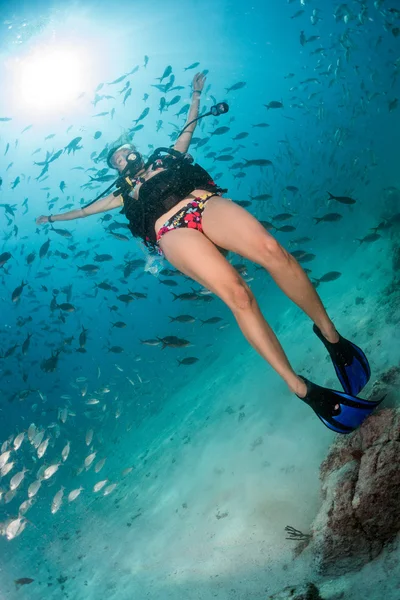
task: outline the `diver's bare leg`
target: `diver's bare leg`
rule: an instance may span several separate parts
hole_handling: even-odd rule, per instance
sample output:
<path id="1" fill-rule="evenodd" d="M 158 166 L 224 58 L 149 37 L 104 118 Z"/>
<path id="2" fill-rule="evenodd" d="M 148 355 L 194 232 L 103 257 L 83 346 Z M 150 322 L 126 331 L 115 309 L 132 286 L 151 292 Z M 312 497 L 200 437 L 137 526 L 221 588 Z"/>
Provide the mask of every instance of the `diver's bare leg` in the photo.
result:
<path id="1" fill-rule="evenodd" d="M 284 293 L 307 314 L 319 328 L 328 341 L 337 342 L 339 338 L 336 330 L 323 305 L 321 300 L 306 274 L 298 263 L 264 228 L 257 219 L 244 209 L 227 198 L 213 197 L 207 202 L 203 215 L 202 224 L 204 233 L 217 245 L 234 252 L 264 267 Z"/>
<path id="2" fill-rule="evenodd" d="M 200 232 L 192 229 L 177 229 L 167 233 L 161 238 L 160 246 L 169 262 L 181 271 L 220 297 L 232 311 L 240 328 L 248 341 L 255 349 L 275 370 L 282 377 L 293 392 L 301 396 L 306 395 L 306 386 L 293 370 L 278 339 L 264 318 L 253 294 L 249 287 L 232 266 L 221 254 L 210 240 Z"/>

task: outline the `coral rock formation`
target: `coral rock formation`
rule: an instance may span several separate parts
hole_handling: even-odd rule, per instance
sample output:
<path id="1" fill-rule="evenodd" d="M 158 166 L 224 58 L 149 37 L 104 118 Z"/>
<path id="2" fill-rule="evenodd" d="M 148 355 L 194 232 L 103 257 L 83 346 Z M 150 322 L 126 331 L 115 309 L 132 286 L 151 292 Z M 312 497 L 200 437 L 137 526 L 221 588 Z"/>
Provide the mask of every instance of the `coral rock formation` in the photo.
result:
<path id="1" fill-rule="evenodd" d="M 323 575 L 338 575 L 361 568 L 364 564 L 378 556 L 386 544 L 393 540 L 400 529 L 400 471 L 398 462 L 400 454 L 400 409 L 388 408 L 370 417 L 361 428 L 349 436 L 338 438 L 321 466 L 320 475 L 322 482 L 322 506 L 312 526 L 313 538 L 312 544 L 317 570 Z"/>

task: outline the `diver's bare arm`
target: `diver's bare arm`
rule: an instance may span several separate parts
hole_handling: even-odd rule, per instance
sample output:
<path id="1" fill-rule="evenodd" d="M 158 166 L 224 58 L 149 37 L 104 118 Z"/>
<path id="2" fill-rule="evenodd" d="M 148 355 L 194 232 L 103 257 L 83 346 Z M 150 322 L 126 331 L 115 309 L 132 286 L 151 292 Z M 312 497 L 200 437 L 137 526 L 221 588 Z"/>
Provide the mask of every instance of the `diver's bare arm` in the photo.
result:
<path id="1" fill-rule="evenodd" d="M 55 215 L 52 216 L 52 221 L 62 221 L 78 219 L 86 217 L 97 213 L 106 212 L 115 208 L 121 207 L 123 203 L 122 197 L 121 195 L 115 196 L 112 193 L 104 198 L 95 202 L 95 203 L 86 208 L 78 209 Z"/>
<path id="2" fill-rule="evenodd" d="M 174 146 L 174 149 L 184 153 L 188 151 L 197 122 L 195 121 L 186 129 L 178 139 Z M 201 91 L 193 91 L 193 98 L 191 106 L 186 123 L 188 123 L 194 119 L 198 118 L 199 111 L 199 107 Z"/>

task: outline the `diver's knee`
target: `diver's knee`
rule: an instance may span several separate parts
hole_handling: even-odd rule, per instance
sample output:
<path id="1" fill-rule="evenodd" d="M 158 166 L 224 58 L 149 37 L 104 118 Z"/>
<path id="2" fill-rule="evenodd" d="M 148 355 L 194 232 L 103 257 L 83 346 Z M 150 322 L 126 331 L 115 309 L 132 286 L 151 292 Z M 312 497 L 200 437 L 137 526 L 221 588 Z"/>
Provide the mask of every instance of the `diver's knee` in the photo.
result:
<path id="1" fill-rule="evenodd" d="M 290 260 L 290 255 L 281 245 L 276 239 L 269 235 L 264 237 L 261 243 L 261 255 L 262 255 L 264 264 L 267 265 L 271 263 L 282 262 L 286 262 Z"/>
<path id="2" fill-rule="evenodd" d="M 251 308 L 253 304 L 254 300 L 254 296 L 252 292 L 246 283 L 242 280 L 238 280 L 232 284 L 229 290 L 229 303 L 233 311 L 238 310 L 247 310 Z"/>

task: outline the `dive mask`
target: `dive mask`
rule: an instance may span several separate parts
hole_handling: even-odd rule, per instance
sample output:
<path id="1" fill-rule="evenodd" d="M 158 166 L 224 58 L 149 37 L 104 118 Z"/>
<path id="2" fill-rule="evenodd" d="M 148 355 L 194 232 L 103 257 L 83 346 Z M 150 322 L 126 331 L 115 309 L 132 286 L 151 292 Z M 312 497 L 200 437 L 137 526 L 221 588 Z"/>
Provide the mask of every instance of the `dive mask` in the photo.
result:
<path id="1" fill-rule="evenodd" d="M 127 163 L 127 167 L 123 170 L 130 174 L 134 174 L 141 166 L 143 161 L 142 155 L 130 144 L 124 144 L 124 145 L 114 148 L 110 151 L 107 157 L 107 164 L 109 168 L 116 169 L 115 165 L 113 163 L 113 158 L 116 153 L 120 151 L 124 151 L 125 156 Z"/>

